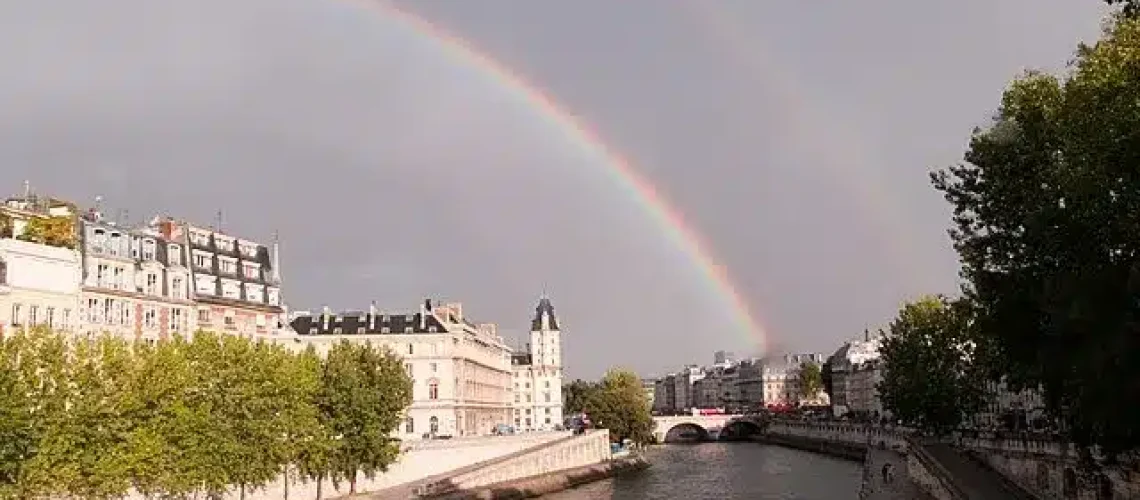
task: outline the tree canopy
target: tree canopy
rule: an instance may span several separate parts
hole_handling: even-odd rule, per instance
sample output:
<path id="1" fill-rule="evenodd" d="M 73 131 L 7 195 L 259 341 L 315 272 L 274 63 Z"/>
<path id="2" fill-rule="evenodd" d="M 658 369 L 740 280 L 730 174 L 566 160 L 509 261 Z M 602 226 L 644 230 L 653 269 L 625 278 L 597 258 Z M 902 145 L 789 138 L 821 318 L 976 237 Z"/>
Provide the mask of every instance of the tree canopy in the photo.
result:
<path id="1" fill-rule="evenodd" d="M 961 301 L 953 301 L 938 297 L 925 297 L 917 301 L 904 305 L 890 325 L 880 350 L 885 367 L 882 380 L 877 387 L 885 410 L 904 423 L 941 433 L 949 431 L 959 426 L 965 418 L 979 410 L 985 402 L 984 374 L 981 365 L 975 362 L 976 347 L 969 334 L 970 317 L 967 305 Z"/>
<path id="2" fill-rule="evenodd" d="M 813 399 L 818 396 L 824 387 L 822 372 L 820 365 L 812 361 L 807 361 L 800 366 L 798 375 L 799 391 L 801 396 L 806 399 Z"/>
<path id="3" fill-rule="evenodd" d="M 562 391 L 564 412 L 568 414 L 580 413 L 584 411 L 590 399 L 598 389 L 597 384 L 581 380 L 581 378 L 564 385 Z"/>
<path id="4" fill-rule="evenodd" d="M 963 163 L 933 174 L 933 182 L 954 208 L 952 238 L 961 257 L 967 297 L 975 305 L 980 340 L 992 346 L 994 375 L 1006 376 L 1013 387 L 1043 387 L 1048 410 L 1063 421 L 1078 444 L 1099 445 L 1110 454 L 1140 446 L 1140 346 L 1140 223 L 1136 217 L 1140 207 L 1140 118 L 1135 102 L 1140 101 L 1140 21 L 1119 14 L 1108 23 L 1103 37 L 1093 46 L 1080 46 L 1070 72 L 1061 77 L 1031 72 L 1013 82 L 1005 91 L 993 126 L 974 133 Z"/>
<path id="5" fill-rule="evenodd" d="M 574 386 L 578 394 L 576 402 L 581 405 L 580 410 L 588 414 L 595 425 L 610 430 L 611 440 L 618 441 L 629 439 L 637 443 L 647 443 L 651 441 L 655 423 L 652 417 L 649 401 L 642 387 L 640 378 L 633 372 L 621 369 L 613 369 L 606 373 L 602 380 L 596 383 L 576 381 L 567 386 Z"/>
<path id="6" fill-rule="evenodd" d="M 40 328 L 0 339 L 0 498 L 121 498 L 131 490 L 157 497 L 215 496 L 237 489 L 239 495 L 277 480 L 286 469 L 295 468 L 304 479 L 333 478 L 353 480 L 352 466 L 367 475 L 386 469 L 399 451 L 390 438 L 410 400 L 410 382 L 395 355 L 362 345 L 339 344 L 326 362 L 310 351 L 296 355 L 279 346 L 199 331 L 191 340 L 176 338 L 153 346 L 109 337 L 69 340 Z"/>

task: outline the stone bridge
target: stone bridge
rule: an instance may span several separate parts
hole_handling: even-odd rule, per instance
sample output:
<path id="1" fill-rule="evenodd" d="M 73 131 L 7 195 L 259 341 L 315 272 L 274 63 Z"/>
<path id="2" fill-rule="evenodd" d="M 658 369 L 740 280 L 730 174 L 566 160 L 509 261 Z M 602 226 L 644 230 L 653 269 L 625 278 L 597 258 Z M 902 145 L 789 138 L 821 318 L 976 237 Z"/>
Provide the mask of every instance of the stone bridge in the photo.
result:
<path id="1" fill-rule="evenodd" d="M 681 439 L 679 435 L 689 430 L 697 440 L 714 440 L 722 437 L 724 429 L 737 429 L 745 435 L 762 432 L 765 424 L 761 416 L 753 415 L 733 415 L 722 414 L 718 415 L 694 415 L 660 416 L 653 417 L 655 422 L 654 437 L 658 443 Z"/>

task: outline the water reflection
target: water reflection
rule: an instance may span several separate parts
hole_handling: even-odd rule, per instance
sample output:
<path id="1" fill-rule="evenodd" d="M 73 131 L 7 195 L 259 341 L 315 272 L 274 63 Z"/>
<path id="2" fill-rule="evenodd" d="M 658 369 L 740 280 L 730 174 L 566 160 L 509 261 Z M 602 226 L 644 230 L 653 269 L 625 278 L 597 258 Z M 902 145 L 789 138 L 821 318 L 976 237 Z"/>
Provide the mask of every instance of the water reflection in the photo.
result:
<path id="1" fill-rule="evenodd" d="M 669 445 L 651 449 L 647 454 L 653 466 L 643 472 L 600 482 L 544 497 L 559 500 L 683 499 L 688 500 L 760 499 L 767 500 L 829 500 L 855 498 L 859 488 L 861 469 L 859 464 L 795 450 L 749 443 L 708 443 L 695 445 Z"/>

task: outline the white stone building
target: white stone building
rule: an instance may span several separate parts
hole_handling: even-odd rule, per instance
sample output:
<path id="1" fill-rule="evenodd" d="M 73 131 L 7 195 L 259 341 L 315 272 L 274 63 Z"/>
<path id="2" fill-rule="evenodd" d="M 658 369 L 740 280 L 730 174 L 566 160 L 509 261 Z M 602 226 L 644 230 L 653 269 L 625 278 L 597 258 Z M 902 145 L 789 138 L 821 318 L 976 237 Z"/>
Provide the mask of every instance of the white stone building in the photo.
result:
<path id="1" fill-rule="evenodd" d="M 70 206 L 50 200 L 40 202 L 29 195 L 24 198 L 7 200 L 0 208 L 0 336 L 21 327 L 44 325 L 60 331 L 74 331 L 79 321 L 79 297 L 81 270 L 80 254 L 76 249 L 17 240 L 26 231 L 32 219 L 54 217 L 73 218 L 74 214 Z"/>
<path id="2" fill-rule="evenodd" d="M 866 332 L 863 340 L 849 340 L 828 359 L 832 380 L 831 404 L 833 413 L 838 416 L 853 412 L 857 414 L 873 415 L 875 411 L 882 412 L 882 406 L 875 386 L 882 377 L 881 369 L 878 362 L 881 337 L 872 337 Z"/>
<path id="3" fill-rule="evenodd" d="M 550 300 L 544 296 L 540 300 L 531 323 L 530 341 L 525 352 L 514 353 L 511 359 L 513 384 L 513 426 L 520 431 L 551 430 L 563 423 L 563 402 L 561 389 L 563 381 L 561 333 L 561 326 Z"/>
<path id="4" fill-rule="evenodd" d="M 416 313 L 380 313 L 373 304 L 367 312 L 349 312 L 333 314 L 327 310 L 318 315 L 302 312 L 295 313 L 290 323 L 300 346 L 313 345 L 322 356 L 336 343 L 342 340 L 365 342 L 385 347 L 404 358 L 406 368 L 413 381 L 413 401 L 398 435 L 401 439 L 413 439 L 432 435 L 443 436 L 485 435 L 492 432 L 496 425 L 511 423 L 512 406 L 510 350 L 498 333 L 494 324 L 475 324 L 465 316 L 461 303 L 434 305 L 427 299 Z"/>
<path id="5" fill-rule="evenodd" d="M 763 394 L 762 400 L 764 405 L 769 407 L 792 406 L 799 404 L 813 404 L 818 403 L 818 397 L 807 399 L 803 398 L 799 380 L 799 374 L 802 367 L 805 363 L 815 363 L 821 366 L 824 360 L 823 354 L 813 353 L 804 354 L 788 354 L 781 357 L 766 358 L 762 361 L 763 367 L 761 378 Z"/>

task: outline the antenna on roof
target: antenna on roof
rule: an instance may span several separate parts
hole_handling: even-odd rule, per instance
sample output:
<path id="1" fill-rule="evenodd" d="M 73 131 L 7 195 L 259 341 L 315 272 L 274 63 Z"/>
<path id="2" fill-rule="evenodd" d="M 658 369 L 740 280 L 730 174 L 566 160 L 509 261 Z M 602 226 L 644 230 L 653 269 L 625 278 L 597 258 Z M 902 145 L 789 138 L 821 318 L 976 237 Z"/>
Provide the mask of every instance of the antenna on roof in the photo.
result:
<path id="1" fill-rule="evenodd" d="M 216 222 L 215 231 L 219 233 L 223 232 L 222 228 L 223 222 L 223 210 L 218 210 L 216 214 Z"/>
<path id="2" fill-rule="evenodd" d="M 31 190 L 31 185 L 29 180 L 25 180 L 24 183 L 24 197 L 25 201 L 30 200 L 32 191 Z"/>

